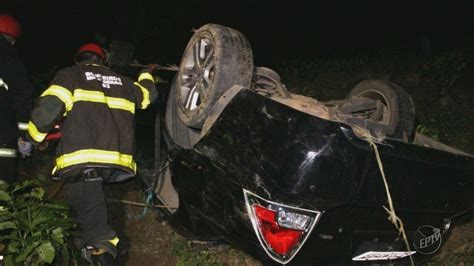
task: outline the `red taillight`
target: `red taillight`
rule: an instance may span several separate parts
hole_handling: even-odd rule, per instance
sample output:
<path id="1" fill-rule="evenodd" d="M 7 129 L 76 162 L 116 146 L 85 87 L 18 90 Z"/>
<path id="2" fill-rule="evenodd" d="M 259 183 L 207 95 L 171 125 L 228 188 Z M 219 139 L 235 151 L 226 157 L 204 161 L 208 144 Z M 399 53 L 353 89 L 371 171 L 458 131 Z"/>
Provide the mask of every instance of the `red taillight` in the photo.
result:
<path id="1" fill-rule="evenodd" d="M 254 205 L 255 214 L 258 219 L 261 231 L 263 236 L 265 240 L 275 252 L 281 255 L 286 256 L 295 246 L 299 240 L 302 235 L 303 231 L 296 230 L 284 228 L 280 227 L 277 222 L 276 212 L 272 210 L 269 210 L 259 205 Z"/>
<path id="2" fill-rule="evenodd" d="M 254 205 L 254 209 L 257 217 L 258 217 L 260 221 L 262 221 L 270 223 L 275 223 L 276 225 L 276 212 L 272 210 L 269 210 L 259 205 Z"/>
<path id="3" fill-rule="evenodd" d="M 245 189 L 243 189 L 247 212 L 257 237 L 264 250 L 272 259 L 281 264 L 285 264 L 291 261 L 301 248 L 311 233 L 321 214 L 320 211 L 305 209 L 284 204 L 266 199 Z"/>

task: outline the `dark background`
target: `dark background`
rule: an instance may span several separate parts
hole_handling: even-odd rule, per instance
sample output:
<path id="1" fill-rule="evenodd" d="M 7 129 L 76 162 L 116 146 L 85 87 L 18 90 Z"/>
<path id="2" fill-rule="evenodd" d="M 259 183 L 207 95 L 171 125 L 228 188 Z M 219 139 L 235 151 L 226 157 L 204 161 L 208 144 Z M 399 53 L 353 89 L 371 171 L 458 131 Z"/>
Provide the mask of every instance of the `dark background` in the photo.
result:
<path id="1" fill-rule="evenodd" d="M 248 0 L 235 1 L 209 0 L 186 0 L 164 1 L 140 0 L 122 2 L 109 0 L 95 1 L 25 0 L 5 1 L 1 4 L 4 12 L 11 12 L 19 18 L 23 27 L 23 35 L 17 44 L 27 65 L 33 73 L 52 66 L 64 67 L 71 64 L 74 53 L 83 42 L 100 41 L 105 45 L 113 39 L 135 43 L 137 59 L 145 63 L 155 61 L 162 64 L 178 63 L 188 40 L 192 34 L 191 30 L 209 22 L 222 24 L 238 29 L 246 35 L 253 47 L 256 65 L 271 65 L 284 59 L 315 58 L 322 56 L 347 56 L 360 52 L 369 53 L 373 50 L 397 49 L 416 54 L 428 53 L 422 43 L 428 39 L 433 55 L 448 49 L 474 47 L 474 0 L 427 1 L 366 0 L 288 1 Z"/>

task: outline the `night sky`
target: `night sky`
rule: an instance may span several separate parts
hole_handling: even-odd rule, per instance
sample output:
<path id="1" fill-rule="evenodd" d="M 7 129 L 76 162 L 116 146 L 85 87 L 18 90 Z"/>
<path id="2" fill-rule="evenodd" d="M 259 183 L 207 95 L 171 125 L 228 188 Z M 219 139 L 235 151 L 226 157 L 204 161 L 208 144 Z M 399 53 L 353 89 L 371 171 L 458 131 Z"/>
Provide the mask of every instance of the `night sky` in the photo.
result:
<path id="1" fill-rule="evenodd" d="M 474 46 L 474 0 L 442 1 L 400 1 L 390 0 L 281 1 L 243 0 L 239 1 L 199 0 L 185 0 L 165 1 L 139 0 L 123 2 L 109 0 L 95 1 L 24 0 L 8 1 L 2 0 L 3 11 L 15 14 L 22 22 L 24 35 L 17 44 L 24 60 L 33 73 L 54 65 L 61 67 L 72 64 L 73 54 L 82 43 L 97 40 L 97 33 L 108 38 L 135 43 L 137 59 L 145 63 L 155 61 L 162 64 L 178 63 L 188 40 L 192 34 L 191 30 L 209 22 L 221 24 L 238 29 L 246 35 L 253 47 L 256 65 L 271 65 L 284 58 L 315 58 L 326 55 L 343 56 L 360 51 L 388 48 L 396 48 L 419 53 L 421 35 L 429 36 L 434 53 L 458 47 Z"/>

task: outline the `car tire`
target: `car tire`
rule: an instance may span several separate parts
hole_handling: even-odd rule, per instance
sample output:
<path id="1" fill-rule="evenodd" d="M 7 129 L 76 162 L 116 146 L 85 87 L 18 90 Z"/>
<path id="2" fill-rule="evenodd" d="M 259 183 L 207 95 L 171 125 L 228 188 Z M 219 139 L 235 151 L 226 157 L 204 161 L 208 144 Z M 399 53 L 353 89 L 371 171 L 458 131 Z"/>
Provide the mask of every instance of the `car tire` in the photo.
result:
<path id="1" fill-rule="evenodd" d="M 413 101 L 406 91 L 399 86 L 389 81 L 373 79 L 363 81 L 355 86 L 350 92 L 346 98 L 349 99 L 356 97 L 367 98 L 375 100 L 380 100 L 386 109 L 383 115 L 383 118 L 380 118 L 378 122 L 385 124 L 388 128 L 388 136 L 394 138 L 406 141 L 412 141 L 415 131 L 415 109 Z"/>
<path id="2" fill-rule="evenodd" d="M 249 42 L 243 34 L 236 30 L 224 26 L 213 24 L 206 24 L 195 31 L 186 48 L 183 55 L 175 84 L 176 88 L 174 97 L 177 102 L 178 114 L 185 125 L 192 128 L 200 129 L 215 103 L 223 94 L 229 88 L 234 85 L 239 85 L 250 88 L 253 72 L 253 57 L 251 48 Z"/>

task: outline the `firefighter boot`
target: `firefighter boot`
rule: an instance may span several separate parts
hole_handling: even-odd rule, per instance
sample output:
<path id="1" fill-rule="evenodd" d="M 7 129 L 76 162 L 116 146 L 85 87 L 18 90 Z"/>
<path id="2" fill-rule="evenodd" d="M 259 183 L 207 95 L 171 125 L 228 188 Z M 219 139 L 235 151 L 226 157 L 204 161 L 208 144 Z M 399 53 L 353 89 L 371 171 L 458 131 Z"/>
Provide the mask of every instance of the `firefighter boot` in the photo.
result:
<path id="1" fill-rule="evenodd" d="M 81 257 L 92 265 L 95 266 L 111 266 L 115 265 L 115 258 L 117 254 L 117 249 L 116 247 L 118 243 L 118 239 L 116 236 L 114 239 L 106 241 L 102 241 L 95 243 L 91 245 L 86 245 L 86 247 L 81 250 Z"/>
<path id="2" fill-rule="evenodd" d="M 111 266 L 115 265 L 115 261 L 113 257 L 110 253 L 105 252 L 105 253 L 98 255 L 93 255 L 91 256 L 92 260 L 92 265 L 97 266 Z"/>

